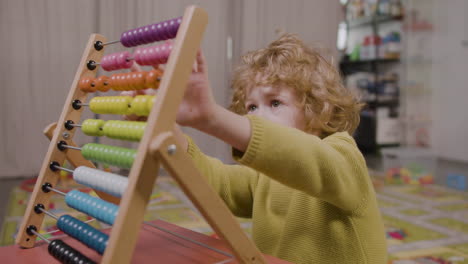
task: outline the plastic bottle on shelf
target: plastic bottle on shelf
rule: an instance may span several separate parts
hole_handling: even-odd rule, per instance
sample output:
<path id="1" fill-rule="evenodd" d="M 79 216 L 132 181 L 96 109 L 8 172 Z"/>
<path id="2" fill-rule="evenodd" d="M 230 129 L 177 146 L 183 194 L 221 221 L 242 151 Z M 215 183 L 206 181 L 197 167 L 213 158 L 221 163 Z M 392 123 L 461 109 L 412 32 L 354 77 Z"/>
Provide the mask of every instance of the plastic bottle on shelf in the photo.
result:
<path id="1" fill-rule="evenodd" d="M 382 42 L 380 36 L 376 35 L 369 35 L 371 36 L 367 36 L 365 40 L 365 44 L 367 42 L 366 60 L 373 60 L 378 58 L 379 57 L 380 57 L 378 53 L 380 49 L 380 46 Z"/>
<path id="2" fill-rule="evenodd" d="M 370 43 L 370 36 L 366 36 L 365 35 L 364 40 L 360 48 L 360 60 L 368 60 L 370 56 L 369 57 L 369 53 L 370 47 L 369 49 Z"/>
<path id="3" fill-rule="evenodd" d="M 393 0 L 391 1 L 390 10 L 390 15 L 395 17 L 399 17 L 403 16 L 403 6 L 400 0 Z"/>
<path id="4" fill-rule="evenodd" d="M 383 40 L 383 48 L 384 52 L 383 57 L 387 59 L 396 59 L 400 58 L 401 46 L 401 44 L 400 33 L 396 32 L 391 32 L 385 36 Z"/>
<path id="5" fill-rule="evenodd" d="M 380 0 L 378 4 L 378 14 L 381 15 L 385 16 L 390 15 L 390 0 Z"/>

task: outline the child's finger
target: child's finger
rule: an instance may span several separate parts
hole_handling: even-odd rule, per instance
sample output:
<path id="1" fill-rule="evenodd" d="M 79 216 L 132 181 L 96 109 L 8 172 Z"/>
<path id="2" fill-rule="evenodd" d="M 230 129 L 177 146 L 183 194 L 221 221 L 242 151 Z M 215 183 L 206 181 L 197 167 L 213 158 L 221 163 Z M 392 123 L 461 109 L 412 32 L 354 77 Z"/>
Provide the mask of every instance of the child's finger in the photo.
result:
<path id="1" fill-rule="evenodd" d="M 197 70 L 199 72 L 205 72 L 206 70 L 206 61 L 204 56 L 201 50 L 198 50 L 196 58 Z"/>

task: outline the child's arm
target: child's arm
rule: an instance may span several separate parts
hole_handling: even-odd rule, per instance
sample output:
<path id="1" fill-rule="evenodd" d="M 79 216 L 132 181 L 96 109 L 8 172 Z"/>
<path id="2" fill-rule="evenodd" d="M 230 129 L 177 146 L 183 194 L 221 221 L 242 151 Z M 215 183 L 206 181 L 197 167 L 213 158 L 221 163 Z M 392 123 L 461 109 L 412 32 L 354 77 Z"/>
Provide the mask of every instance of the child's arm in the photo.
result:
<path id="1" fill-rule="evenodd" d="M 359 212 L 367 203 L 368 199 L 372 199 L 372 185 L 369 178 L 365 161 L 351 136 L 347 132 L 336 133 L 326 138 L 322 139 L 294 128 L 287 127 L 253 116 L 248 116 L 251 122 L 252 134 L 248 147 L 244 153 L 236 154 L 236 158 L 239 162 L 256 170 L 291 188 L 296 189 L 330 203 L 349 212 Z"/>
<path id="2" fill-rule="evenodd" d="M 229 111 L 216 103 L 214 99 L 208 79 L 207 68 L 203 54 L 200 51 L 197 55 L 196 66 L 189 79 L 186 91 L 177 116 L 177 124 L 184 126 L 189 126 L 213 136 L 217 137 L 240 151 L 244 151 L 249 143 L 250 137 L 250 122 L 246 117 L 238 115 Z"/>
<path id="3" fill-rule="evenodd" d="M 190 138 L 183 136 L 188 143 L 188 153 L 194 162 L 201 174 L 206 178 L 210 185 L 219 195 L 224 201 L 234 215 L 241 217 L 248 218 L 252 217 L 253 203 L 254 193 L 259 179 L 258 176 L 258 172 L 246 166 L 240 165 L 228 165 L 224 164 L 219 160 L 203 154 Z"/>

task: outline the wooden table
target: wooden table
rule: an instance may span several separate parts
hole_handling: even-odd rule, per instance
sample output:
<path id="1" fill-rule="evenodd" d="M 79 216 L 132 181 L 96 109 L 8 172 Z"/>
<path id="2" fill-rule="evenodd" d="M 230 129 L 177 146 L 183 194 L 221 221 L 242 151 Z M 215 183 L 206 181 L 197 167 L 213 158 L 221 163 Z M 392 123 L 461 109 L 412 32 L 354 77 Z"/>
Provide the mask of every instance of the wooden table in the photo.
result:
<path id="1" fill-rule="evenodd" d="M 237 263 L 235 260 L 213 250 L 204 247 L 167 233 L 147 224 L 143 224 L 139 233 L 139 238 L 132 259 L 132 263 L 162 263 L 166 264 L 189 263 Z M 0 255 L 3 263 L 59 263 L 47 252 L 47 244 L 44 240 L 36 243 L 36 247 L 29 249 L 23 249 L 16 245 L 0 247 Z M 150 223 L 205 244 L 232 255 L 230 251 L 222 240 L 211 237 L 159 220 L 150 222 Z M 67 236 L 59 239 L 61 239 L 91 259 L 97 262 L 101 261 L 101 256 L 94 251 L 88 248 L 79 242 Z M 288 262 L 269 256 L 265 255 L 268 263 L 281 264 L 287 264 Z M 108 233 L 110 229 L 104 231 Z"/>

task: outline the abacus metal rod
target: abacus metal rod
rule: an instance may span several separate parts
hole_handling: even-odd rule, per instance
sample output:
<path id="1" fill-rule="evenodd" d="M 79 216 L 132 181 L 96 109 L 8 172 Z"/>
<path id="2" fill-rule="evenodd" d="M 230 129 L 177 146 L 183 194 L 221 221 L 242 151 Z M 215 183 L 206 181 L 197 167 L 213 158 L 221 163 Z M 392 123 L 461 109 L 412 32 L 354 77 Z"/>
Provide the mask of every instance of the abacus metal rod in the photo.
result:
<path id="1" fill-rule="evenodd" d="M 42 212 L 53 218 L 57 220 L 59 219 L 59 217 L 51 213 L 39 206 L 35 207 Z"/>
<path id="2" fill-rule="evenodd" d="M 214 251 L 225 256 L 233 258 L 234 256 L 228 253 L 215 248 L 203 243 L 197 241 L 192 239 L 176 233 L 169 230 L 156 225 L 150 222 L 145 221 L 144 224 L 148 225 L 162 231 L 172 235 L 190 242 L 206 248 Z"/>
<path id="3" fill-rule="evenodd" d="M 45 241 L 50 244 L 52 242 L 46 238 L 38 232 L 33 229 L 30 229 L 30 233 L 31 232 L 40 238 L 40 239 Z"/>
<path id="4" fill-rule="evenodd" d="M 101 44 L 104 46 L 113 44 L 118 43 L 121 41 L 119 40 L 114 40 L 116 41 L 112 41 Z"/>
<path id="5" fill-rule="evenodd" d="M 55 192 L 64 196 L 68 195 L 67 194 L 67 193 L 61 191 L 49 186 L 46 186 L 47 189 L 51 191 Z"/>
<path id="6" fill-rule="evenodd" d="M 82 150 L 80 149 L 82 148 L 78 147 L 67 145 L 66 146 L 65 144 L 61 146 L 63 147 L 76 150 Z"/>
<path id="7" fill-rule="evenodd" d="M 65 171 L 72 173 L 75 172 L 73 170 L 62 167 L 57 165 L 53 165 L 54 168 Z"/>

